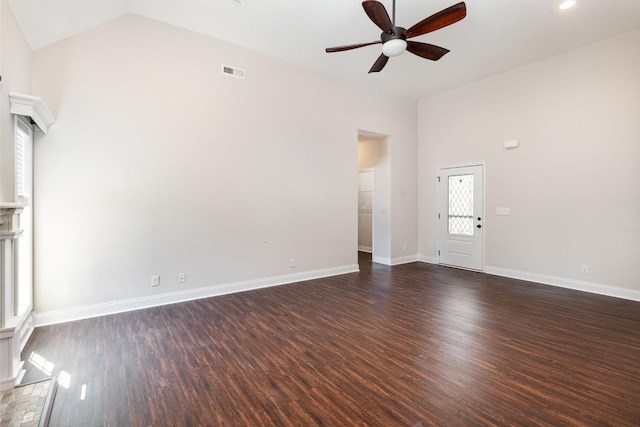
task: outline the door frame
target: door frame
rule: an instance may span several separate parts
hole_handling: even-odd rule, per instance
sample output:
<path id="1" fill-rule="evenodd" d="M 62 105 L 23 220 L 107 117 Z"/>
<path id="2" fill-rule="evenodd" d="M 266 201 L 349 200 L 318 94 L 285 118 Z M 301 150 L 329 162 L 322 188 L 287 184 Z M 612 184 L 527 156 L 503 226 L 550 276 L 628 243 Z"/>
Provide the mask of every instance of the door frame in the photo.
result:
<path id="1" fill-rule="evenodd" d="M 372 197 L 371 208 L 372 208 L 371 215 L 371 254 L 373 258 L 375 243 L 375 216 L 376 212 L 375 207 L 375 187 L 376 183 L 375 168 L 364 168 L 366 169 L 358 170 L 358 174 L 363 173 L 371 173 L 372 182 L 371 199 Z M 360 247 L 358 244 L 358 251 L 360 251 Z"/>
<path id="2" fill-rule="evenodd" d="M 446 169 L 454 169 L 458 168 L 478 166 L 482 167 L 482 205 L 483 231 L 481 270 L 472 270 L 485 272 L 486 267 L 486 246 L 488 229 L 487 222 L 486 183 L 486 161 L 472 161 L 474 162 L 456 163 L 457 164 L 441 165 L 436 167 L 436 179 L 440 180 L 440 171 Z M 439 216 L 442 211 L 443 207 L 441 202 L 442 198 L 442 191 L 443 186 L 437 184 L 436 199 L 437 213 L 435 217 L 437 234 L 437 245 L 436 245 L 438 265 L 441 265 L 440 258 L 440 252 L 443 248 L 441 246 L 440 225 L 438 221 L 440 221 Z M 452 266 L 454 267 L 464 269 L 464 267 Z"/>

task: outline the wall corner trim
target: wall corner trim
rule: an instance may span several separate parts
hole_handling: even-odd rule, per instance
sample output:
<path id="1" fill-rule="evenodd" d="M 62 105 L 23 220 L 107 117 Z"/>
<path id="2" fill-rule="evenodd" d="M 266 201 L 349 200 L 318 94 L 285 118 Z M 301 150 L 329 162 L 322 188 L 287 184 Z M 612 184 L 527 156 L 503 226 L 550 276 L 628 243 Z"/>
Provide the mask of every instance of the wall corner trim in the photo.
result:
<path id="1" fill-rule="evenodd" d="M 393 266 L 410 263 L 417 262 L 418 260 L 418 256 L 416 255 L 411 255 L 409 256 L 397 257 L 392 259 L 391 261 L 391 265 Z"/>
<path id="2" fill-rule="evenodd" d="M 376 263 L 390 266 L 392 265 L 392 261 L 391 258 L 388 258 L 376 256 L 372 256 L 372 262 Z"/>
<path id="3" fill-rule="evenodd" d="M 439 264 L 438 259 L 437 257 L 433 257 L 425 255 L 419 254 L 417 256 L 417 260 L 421 262 L 432 264 Z"/>
<path id="4" fill-rule="evenodd" d="M 209 286 L 205 287 L 138 298 L 129 299 L 74 308 L 34 314 L 35 327 L 67 322 L 125 312 L 200 299 L 269 287 L 282 285 L 333 276 L 358 272 L 360 267 L 356 264 L 310 271 L 245 281 Z"/>
<path id="5" fill-rule="evenodd" d="M 43 133 L 47 134 L 50 127 L 55 123 L 55 119 L 41 97 L 10 92 L 9 96 L 11 107 L 11 113 L 13 114 L 30 117 L 37 126 L 41 129 Z"/>

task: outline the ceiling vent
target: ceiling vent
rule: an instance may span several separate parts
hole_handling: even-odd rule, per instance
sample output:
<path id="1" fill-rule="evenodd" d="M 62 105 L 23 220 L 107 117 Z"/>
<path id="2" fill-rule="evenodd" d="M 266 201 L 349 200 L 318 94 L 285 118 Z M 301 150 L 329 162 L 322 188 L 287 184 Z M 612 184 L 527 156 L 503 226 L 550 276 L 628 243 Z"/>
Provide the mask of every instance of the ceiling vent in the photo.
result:
<path id="1" fill-rule="evenodd" d="M 231 76 L 238 78 L 245 79 L 245 70 L 240 68 L 230 66 L 222 64 L 222 74 L 223 74 Z"/>

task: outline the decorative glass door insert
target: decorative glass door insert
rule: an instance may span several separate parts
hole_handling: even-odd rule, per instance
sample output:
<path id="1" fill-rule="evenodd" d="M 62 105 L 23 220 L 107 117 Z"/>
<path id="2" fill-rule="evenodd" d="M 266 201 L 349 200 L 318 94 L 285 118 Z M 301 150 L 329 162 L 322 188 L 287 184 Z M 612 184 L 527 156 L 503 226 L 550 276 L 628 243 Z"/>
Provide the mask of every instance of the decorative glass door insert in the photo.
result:
<path id="1" fill-rule="evenodd" d="M 474 202 L 474 174 L 464 175 L 449 176 L 448 183 L 448 232 L 451 234 L 456 234 L 472 236 L 474 233 L 473 222 Z"/>

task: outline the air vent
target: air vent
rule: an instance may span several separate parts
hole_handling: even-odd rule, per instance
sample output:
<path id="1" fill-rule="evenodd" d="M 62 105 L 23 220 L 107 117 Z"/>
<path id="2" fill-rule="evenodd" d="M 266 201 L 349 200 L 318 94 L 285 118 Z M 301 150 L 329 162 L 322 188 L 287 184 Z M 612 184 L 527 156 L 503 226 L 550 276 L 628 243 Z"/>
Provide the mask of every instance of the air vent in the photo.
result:
<path id="1" fill-rule="evenodd" d="M 238 78 L 244 79 L 245 77 L 245 70 L 243 69 L 222 64 L 222 73 L 226 75 L 232 76 Z"/>

